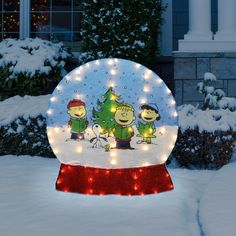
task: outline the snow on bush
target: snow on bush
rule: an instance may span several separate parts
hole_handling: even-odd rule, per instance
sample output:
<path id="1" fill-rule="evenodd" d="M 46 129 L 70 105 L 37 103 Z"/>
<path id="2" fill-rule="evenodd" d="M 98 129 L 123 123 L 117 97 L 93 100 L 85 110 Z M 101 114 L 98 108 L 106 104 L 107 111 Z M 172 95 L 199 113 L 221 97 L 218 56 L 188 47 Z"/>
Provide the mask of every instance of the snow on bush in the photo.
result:
<path id="1" fill-rule="evenodd" d="M 45 118 L 46 111 L 48 104 L 49 98 L 50 100 L 51 95 L 42 95 L 40 96 L 23 96 L 25 97 L 15 96 L 13 97 L 0 102 L 0 126 L 4 126 L 9 124 L 16 120 L 18 117 L 22 117 L 24 120 L 28 120 L 30 118 L 35 118 L 41 115 Z"/>
<path id="2" fill-rule="evenodd" d="M 43 95 L 35 97 L 31 96 L 26 96 L 22 97 L 18 96 L 13 97 L 0 102 L 0 155 L 4 155 L 10 153 L 16 155 L 33 155 L 50 157 L 54 157 L 50 146 L 48 142 L 46 131 L 46 120 L 45 115 L 50 95 Z"/>
<path id="3" fill-rule="evenodd" d="M 173 152 L 173 156 L 178 162 L 182 166 L 190 168 L 197 168 L 218 169 L 229 162 L 233 155 L 234 147 L 234 143 L 236 139 L 236 111 L 231 111 L 228 109 L 208 110 L 201 110 L 191 105 L 183 105 L 178 108 L 179 112 L 179 124 L 180 128 L 178 134 L 178 138 Z"/>
<path id="4" fill-rule="evenodd" d="M 193 129 L 197 130 L 202 133 L 203 132 L 209 132 L 213 133 L 216 131 L 236 131 L 236 111 L 233 112 L 228 109 L 224 110 L 225 109 L 211 110 L 209 109 L 205 110 L 201 110 L 196 107 L 192 105 L 188 104 L 189 105 L 183 105 L 178 108 L 179 120 L 179 124 L 181 131 L 185 131 L 188 129 Z"/>
<path id="5" fill-rule="evenodd" d="M 7 39 L 0 42 L 0 93 L 1 99 L 16 95 L 36 95 L 45 94 L 51 92 L 55 86 L 67 72 L 66 69 L 72 60 L 72 55 L 67 51 L 62 43 L 55 43 L 37 38 L 34 39 L 28 38 L 23 40 L 11 39 Z"/>
<path id="6" fill-rule="evenodd" d="M 59 65 L 62 73 L 65 73 L 64 69 L 65 63 L 65 59 L 70 55 L 65 51 L 63 49 L 63 44 L 61 43 L 55 44 L 49 41 L 43 40 L 38 38 L 34 39 L 29 38 L 24 40 L 9 39 L 5 40 L 0 43 L 0 53 L 1 57 L 0 62 L 0 67 L 2 68 L 11 65 L 9 69 L 10 74 L 8 79 L 13 79 L 18 74 L 23 73 L 31 78 L 35 76 L 36 72 L 48 74 L 52 69 L 53 66 Z M 46 59 L 50 63 L 52 67 L 45 65 Z"/>
<path id="7" fill-rule="evenodd" d="M 208 109 L 206 108 L 213 109 L 230 109 L 231 111 L 235 111 L 236 109 L 236 99 L 234 98 L 225 97 L 225 92 L 221 89 L 215 89 L 214 84 L 217 80 L 216 76 L 214 74 L 207 72 L 204 74 L 204 78 L 203 82 L 198 83 L 197 88 L 198 91 L 205 96 L 204 102 L 203 109 Z"/>

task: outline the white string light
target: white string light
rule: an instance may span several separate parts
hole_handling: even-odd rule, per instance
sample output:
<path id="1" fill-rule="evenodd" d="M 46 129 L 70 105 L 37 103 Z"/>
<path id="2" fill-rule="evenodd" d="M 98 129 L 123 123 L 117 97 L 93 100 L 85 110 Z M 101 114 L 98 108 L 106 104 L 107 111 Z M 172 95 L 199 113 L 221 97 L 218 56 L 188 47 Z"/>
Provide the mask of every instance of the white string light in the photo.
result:
<path id="1" fill-rule="evenodd" d="M 177 117 L 177 115 L 178 115 L 176 111 L 175 110 L 172 114 L 173 117 Z"/>
<path id="2" fill-rule="evenodd" d="M 107 62 L 108 65 L 113 65 L 114 63 L 115 62 L 111 59 L 110 58 Z"/>
<path id="3" fill-rule="evenodd" d="M 76 152 L 81 153 L 83 150 L 82 146 L 78 146 L 76 149 Z"/>
<path id="4" fill-rule="evenodd" d="M 56 102 L 57 101 L 57 97 L 54 96 L 50 98 L 51 103 L 52 102 Z"/>
<path id="5" fill-rule="evenodd" d="M 150 92 L 150 87 L 146 85 L 143 87 L 143 91 L 146 93 Z"/>
<path id="6" fill-rule="evenodd" d="M 149 79 L 152 73 L 152 71 L 148 69 L 149 70 L 146 70 L 143 77 L 145 78 L 143 79 Z"/>
<path id="7" fill-rule="evenodd" d="M 175 105 L 177 103 L 172 99 L 169 100 L 169 105 Z"/>
<path id="8" fill-rule="evenodd" d="M 145 98 L 141 98 L 140 100 L 140 104 L 147 104 L 147 99 Z"/>
<path id="9" fill-rule="evenodd" d="M 116 152 L 112 151 L 110 154 L 110 157 L 115 157 L 116 156 Z"/>
<path id="10" fill-rule="evenodd" d="M 54 155 L 55 154 L 59 154 L 59 150 L 57 148 L 53 148 Z"/>
<path id="11" fill-rule="evenodd" d="M 110 71 L 111 75 L 116 75 L 116 70 L 115 69 L 111 69 Z"/>
<path id="12" fill-rule="evenodd" d="M 54 131 L 57 133 L 59 133 L 60 130 L 59 127 L 54 127 Z"/>
<path id="13" fill-rule="evenodd" d="M 55 88 L 59 91 L 61 91 L 63 88 L 63 86 L 59 85 Z"/>
<path id="14" fill-rule="evenodd" d="M 88 63 L 86 63 L 86 67 L 89 68 L 90 66 L 90 64 Z"/>
<path id="15" fill-rule="evenodd" d="M 115 85 L 114 81 L 109 81 L 108 86 L 108 87 L 112 87 L 112 89 Z"/>
<path id="16" fill-rule="evenodd" d="M 47 112 L 48 115 L 52 115 L 53 114 L 53 110 L 52 109 L 48 109 Z"/>
<path id="17" fill-rule="evenodd" d="M 149 150 L 149 146 L 148 145 L 144 145 L 142 148 L 143 151 L 148 151 Z"/>
<path id="18" fill-rule="evenodd" d="M 110 162 L 112 165 L 116 165 L 117 164 L 117 160 L 113 158 L 113 159 L 110 160 Z"/>

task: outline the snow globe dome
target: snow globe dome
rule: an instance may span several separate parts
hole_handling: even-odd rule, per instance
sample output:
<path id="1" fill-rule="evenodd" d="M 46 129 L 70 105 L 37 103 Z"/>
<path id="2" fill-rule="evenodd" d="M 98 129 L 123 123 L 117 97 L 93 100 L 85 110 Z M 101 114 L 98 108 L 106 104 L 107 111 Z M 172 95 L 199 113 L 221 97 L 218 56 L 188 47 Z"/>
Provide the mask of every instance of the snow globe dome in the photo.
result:
<path id="1" fill-rule="evenodd" d="M 171 92 L 159 76 L 149 69 L 137 63 L 123 59 L 109 58 L 89 62 L 75 69 L 63 78 L 54 91 L 50 100 L 47 115 L 47 131 L 49 142 L 54 153 L 62 164 L 57 183 L 57 189 L 66 191 L 99 194 L 101 189 L 94 187 L 88 191 L 87 187 L 74 186 L 74 190 L 70 183 L 72 178 L 84 179 L 86 181 L 98 171 L 104 174 L 109 172 L 109 181 L 113 177 L 118 180 L 117 174 L 118 172 L 133 179 L 133 172 L 146 170 L 150 171 L 152 167 L 165 168 L 165 163 L 176 142 L 178 129 L 178 119 L 175 102 Z M 101 178 L 97 177 L 97 187 L 102 180 L 105 187 L 104 193 L 116 193 Z M 169 174 L 159 170 L 158 176 L 164 174 L 169 181 L 169 189 L 173 188 Z M 60 177 L 69 168 L 74 177 Z M 123 192 L 120 185 L 120 194 L 139 194 L 127 190 Z M 144 193 L 150 193 L 151 190 Z"/>

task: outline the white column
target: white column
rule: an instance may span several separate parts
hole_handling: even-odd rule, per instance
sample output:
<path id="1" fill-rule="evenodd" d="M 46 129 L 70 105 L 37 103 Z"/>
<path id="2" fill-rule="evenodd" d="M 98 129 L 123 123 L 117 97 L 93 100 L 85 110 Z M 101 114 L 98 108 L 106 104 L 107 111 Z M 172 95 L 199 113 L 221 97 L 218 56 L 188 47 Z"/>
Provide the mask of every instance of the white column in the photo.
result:
<path id="1" fill-rule="evenodd" d="M 236 0 L 218 0 L 218 31 L 215 36 L 215 40 L 224 41 L 235 41 L 236 39 Z"/>
<path id="2" fill-rule="evenodd" d="M 212 40 L 211 23 L 211 0 L 189 0 L 189 32 L 185 35 L 184 39 L 187 40 L 199 41 L 206 40 Z M 234 1 L 236 0 L 231 0 Z"/>
<path id="3" fill-rule="evenodd" d="M 163 0 L 161 4 L 166 5 L 167 3 L 167 7 L 166 11 L 163 12 L 163 16 L 164 20 L 163 24 L 161 28 L 161 34 L 160 47 L 160 51 L 162 56 L 170 56 L 172 55 L 173 45 L 173 30 L 172 11 L 172 0 Z"/>
<path id="4" fill-rule="evenodd" d="M 30 36 L 30 0 L 20 0 L 20 39 L 22 39 L 26 38 Z"/>

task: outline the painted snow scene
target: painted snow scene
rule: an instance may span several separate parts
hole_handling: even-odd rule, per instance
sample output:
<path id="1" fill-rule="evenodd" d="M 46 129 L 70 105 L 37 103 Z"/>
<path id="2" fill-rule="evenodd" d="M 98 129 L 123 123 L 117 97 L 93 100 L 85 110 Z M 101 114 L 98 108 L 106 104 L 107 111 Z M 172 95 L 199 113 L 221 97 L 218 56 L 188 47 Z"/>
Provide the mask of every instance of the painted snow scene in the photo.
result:
<path id="1" fill-rule="evenodd" d="M 165 84 L 154 72 L 143 66 L 131 61 L 120 59 L 111 58 L 89 62 L 77 68 L 67 75 L 58 85 L 50 98 L 49 107 L 47 113 L 47 132 L 50 144 L 55 154 L 61 163 L 103 168 L 126 168 L 152 165 L 165 163 L 174 146 L 177 137 L 178 127 L 178 120 L 174 98 Z"/>

